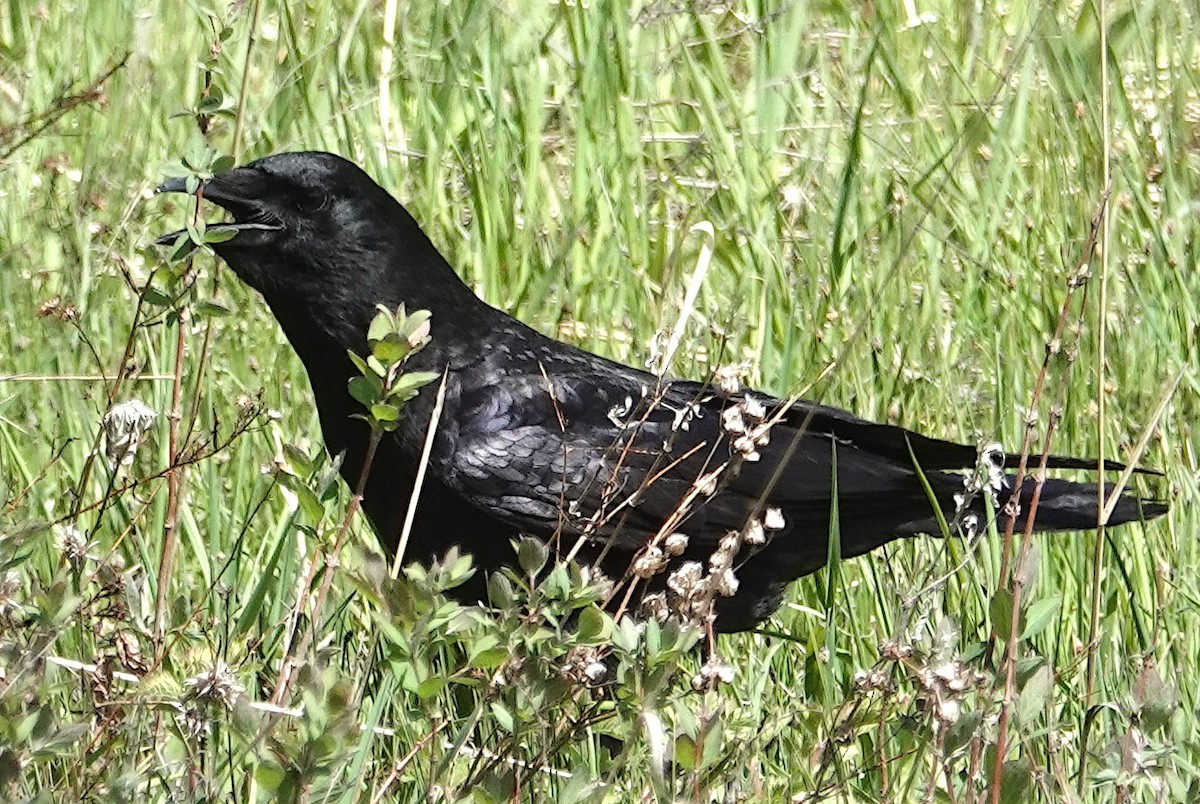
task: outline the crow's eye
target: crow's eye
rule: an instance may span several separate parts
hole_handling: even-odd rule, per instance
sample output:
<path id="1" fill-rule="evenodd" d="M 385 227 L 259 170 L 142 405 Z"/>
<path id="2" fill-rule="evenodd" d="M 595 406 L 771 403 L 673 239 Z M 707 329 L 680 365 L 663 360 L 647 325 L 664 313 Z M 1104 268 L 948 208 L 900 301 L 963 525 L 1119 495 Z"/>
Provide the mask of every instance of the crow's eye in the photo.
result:
<path id="1" fill-rule="evenodd" d="M 328 197 L 325 193 L 315 194 L 310 193 L 297 196 L 295 203 L 298 211 L 303 214 L 312 214 L 318 212 L 326 206 L 328 202 Z"/>

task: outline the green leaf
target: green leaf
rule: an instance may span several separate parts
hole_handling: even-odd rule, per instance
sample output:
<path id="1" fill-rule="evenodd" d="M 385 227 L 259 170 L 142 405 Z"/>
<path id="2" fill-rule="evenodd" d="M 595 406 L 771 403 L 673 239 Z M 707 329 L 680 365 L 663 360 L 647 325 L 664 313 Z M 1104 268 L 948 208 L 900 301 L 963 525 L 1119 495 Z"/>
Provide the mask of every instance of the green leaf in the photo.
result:
<path id="1" fill-rule="evenodd" d="M 482 654 L 497 648 L 504 649 L 499 643 L 499 637 L 494 634 L 486 634 L 473 642 L 470 646 L 468 660 L 471 666 L 477 666 L 477 657 Z"/>
<path id="2" fill-rule="evenodd" d="M 255 624 L 264 604 L 268 592 L 275 589 L 278 581 L 275 571 L 282 555 L 284 546 L 290 542 L 285 538 L 278 538 L 275 547 L 266 563 L 261 568 L 257 574 L 258 580 L 250 596 L 242 605 L 235 628 L 235 633 L 242 635 L 246 634 Z"/>
<path id="3" fill-rule="evenodd" d="M 372 356 L 385 366 L 390 366 L 400 362 L 409 354 L 410 350 L 407 343 L 403 341 L 395 334 L 390 334 L 383 338 L 371 343 Z"/>
<path id="4" fill-rule="evenodd" d="M 220 108 L 225 100 L 219 87 L 213 85 L 208 88 L 208 94 L 201 98 L 199 106 L 199 111 L 203 113 L 210 113 Z"/>
<path id="5" fill-rule="evenodd" d="M 201 301 L 192 306 L 192 310 L 194 315 L 202 317 L 225 317 L 231 315 L 232 311 L 228 308 L 216 302 L 210 301 Z"/>
<path id="6" fill-rule="evenodd" d="M 158 172 L 167 178 L 182 178 L 191 175 L 191 171 L 179 160 L 170 160 L 159 164 Z M 182 112 L 181 115 L 187 115 L 187 112 Z"/>
<path id="7" fill-rule="evenodd" d="M 424 371 L 406 373 L 400 376 L 392 386 L 391 393 L 409 393 L 414 392 L 440 378 L 440 373 Z"/>
<path id="8" fill-rule="evenodd" d="M 183 232 L 177 238 L 172 246 L 172 251 L 168 258 L 169 261 L 173 263 L 181 261 L 197 249 L 197 245 L 192 241 L 187 233 Z"/>
<path id="9" fill-rule="evenodd" d="M 515 723 L 513 715 L 500 701 L 493 701 L 490 706 L 493 716 L 500 727 L 509 733 L 513 733 L 515 728 Z"/>
<path id="10" fill-rule="evenodd" d="M 995 592 L 989 602 L 989 614 L 994 632 L 1001 638 L 1007 640 L 1011 633 L 1013 596 L 1007 589 L 1000 589 Z"/>
<path id="11" fill-rule="evenodd" d="M 1020 637 L 1021 642 L 1027 640 L 1045 630 L 1055 618 L 1061 606 L 1061 596 L 1055 595 L 1037 601 L 1032 604 L 1024 615 L 1025 624 Z"/>
<path id="12" fill-rule="evenodd" d="M 87 723 L 70 723 L 62 726 L 48 739 L 37 746 L 37 754 L 54 756 L 71 747 L 91 731 L 91 725 Z"/>
<path id="13" fill-rule="evenodd" d="M 1023 804 L 1030 800 L 1029 795 L 1032 789 L 1034 780 L 1033 775 L 1032 762 L 1028 756 L 1024 756 L 1004 763 L 1001 772 L 1001 782 L 1000 803 L 1005 804 Z"/>
<path id="14" fill-rule="evenodd" d="M 213 244 L 226 242 L 234 238 L 238 233 L 238 229 L 228 226 L 218 224 L 205 230 L 203 234 L 203 244 Z"/>
<path id="15" fill-rule="evenodd" d="M 386 336 L 395 332 L 395 323 L 393 318 L 386 309 L 382 309 L 372 320 L 369 326 L 367 336 L 368 342 L 372 342 L 383 340 Z"/>
<path id="16" fill-rule="evenodd" d="M 607 636 L 611 629 L 611 620 L 595 604 L 590 604 L 582 609 L 579 613 L 576 634 L 580 641 L 586 643 L 595 643 L 607 641 Z"/>
<path id="17" fill-rule="evenodd" d="M 431 328 L 430 324 L 431 314 L 428 310 L 418 310 L 408 317 L 403 326 L 403 335 L 407 344 L 414 350 L 421 348 L 429 341 Z"/>
<path id="18" fill-rule="evenodd" d="M 384 403 L 371 404 L 371 415 L 377 420 L 381 422 L 395 422 L 399 420 L 400 416 L 400 411 L 395 405 Z"/>
<path id="19" fill-rule="evenodd" d="M 536 575 L 544 566 L 548 559 L 549 551 L 547 545 L 540 540 L 530 537 L 521 537 L 518 546 L 518 562 L 522 570 L 528 575 Z"/>
<path id="20" fill-rule="evenodd" d="M 173 305 L 175 298 L 158 289 L 151 286 L 146 286 L 142 292 L 142 299 L 150 305 L 164 307 Z"/>
<path id="21" fill-rule="evenodd" d="M 366 361 L 352 350 L 348 350 L 347 353 L 350 360 L 361 374 L 366 375 L 373 375 L 374 372 L 371 370 Z"/>
<path id="22" fill-rule="evenodd" d="M 417 696 L 423 700 L 428 700 L 434 697 L 444 689 L 448 682 L 446 678 L 442 676 L 433 676 L 418 684 L 416 691 Z"/>
<path id="23" fill-rule="evenodd" d="M 945 751 L 948 756 L 966 745 L 977 732 L 983 717 L 980 712 L 970 711 L 962 713 L 958 720 L 949 726 L 946 733 Z"/>
<path id="24" fill-rule="evenodd" d="M 504 647 L 496 647 L 487 650 L 481 651 L 471 658 L 470 664 L 473 668 L 484 670 L 493 670 L 501 665 L 509 656 L 509 650 Z"/>
<path id="25" fill-rule="evenodd" d="M 315 492 L 303 482 L 297 481 L 294 488 L 299 503 L 301 508 L 310 519 L 315 522 L 320 522 L 324 517 L 325 509 Z"/>
<path id="26" fill-rule="evenodd" d="M 637 649 L 641 634 L 638 623 L 628 616 L 622 616 L 612 634 L 612 642 L 615 647 L 628 654 L 634 653 Z M 653 619 L 645 624 L 647 628 L 654 623 Z"/>
<path id="27" fill-rule="evenodd" d="M 1142 669 L 1134 689 L 1134 700 L 1144 725 L 1152 731 L 1165 727 L 1179 705 L 1175 691 L 1163 680 L 1155 665 L 1147 663 Z"/>
<path id="28" fill-rule="evenodd" d="M 502 572 L 494 572 L 489 576 L 487 584 L 488 598 L 492 606 L 501 609 L 512 608 L 514 601 L 514 590 L 511 582 Z"/>
<path id="29" fill-rule="evenodd" d="M 1029 726 L 1044 711 L 1053 683 L 1053 675 L 1049 666 L 1043 664 L 1027 681 L 1020 692 L 1016 705 L 1017 719 L 1024 725 Z"/>
<path id="30" fill-rule="evenodd" d="M 351 379 L 348 384 L 348 389 L 351 396 L 365 406 L 370 406 L 376 403 L 382 389 L 382 383 L 378 378 L 371 376 L 359 376 Z"/>

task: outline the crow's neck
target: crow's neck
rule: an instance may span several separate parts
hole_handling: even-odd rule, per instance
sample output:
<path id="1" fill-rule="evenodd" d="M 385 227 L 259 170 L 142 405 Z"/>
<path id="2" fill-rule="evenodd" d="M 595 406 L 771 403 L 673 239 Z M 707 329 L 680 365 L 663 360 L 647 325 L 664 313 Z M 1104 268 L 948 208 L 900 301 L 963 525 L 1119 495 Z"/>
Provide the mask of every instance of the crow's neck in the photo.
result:
<path id="1" fill-rule="evenodd" d="M 427 241 L 414 243 L 405 253 L 393 249 L 386 265 L 358 264 L 358 271 L 348 272 L 333 264 L 315 274 L 320 277 L 344 277 L 342 281 L 323 282 L 300 293 L 277 294 L 266 288 L 264 296 L 306 369 L 316 398 L 326 443 L 331 455 L 347 452 L 346 476 L 363 456 L 369 431 L 360 421 L 349 422 L 351 415 L 364 412 L 361 404 L 348 395 L 347 382 L 358 373 L 348 356 L 349 350 L 364 356 L 368 353 L 366 332 L 380 304 L 394 311 L 402 303 L 408 312 L 424 309 L 431 311 L 431 342 L 405 366 L 410 370 L 442 371 L 447 365 L 456 367 L 472 360 L 482 343 L 491 342 L 493 332 L 514 323 L 510 317 L 478 299 Z M 423 393 L 410 404 L 409 416 L 426 418 L 432 393 Z"/>

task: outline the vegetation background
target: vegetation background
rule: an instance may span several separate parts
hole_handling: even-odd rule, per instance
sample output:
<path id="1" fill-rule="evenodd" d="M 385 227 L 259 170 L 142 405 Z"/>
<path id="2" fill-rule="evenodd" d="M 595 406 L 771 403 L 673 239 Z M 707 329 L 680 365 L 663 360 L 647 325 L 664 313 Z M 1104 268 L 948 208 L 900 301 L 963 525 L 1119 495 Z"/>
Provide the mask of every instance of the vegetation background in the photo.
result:
<path id="1" fill-rule="evenodd" d="M 0 684 L 0 796 L 13 800 L 329 800 L 1200 801 L 1200 590 L 1197 505 L 1198 175 L 1200 168 L 1200 9 L 1188 2 L 987 3 L 958 0 L 843 2 L 307 2 L 0 2 Z M 1150 525 L 1013 542 L 927 540 L 898 544 L 800 582 L 767 631 L 720 638 L 734 681 L 692 693 L 688 678 L 706 658 L 676 640 L 591 615 L 583 638 L 546 624 L 588 602 L 580 580 L 559 574 L 560 592 L 531 589 L 493 615 L 431 598 L 462 566 L 393 583 L 367 551 L 334 550 L 349 495 L 329 478 L 304 372 L 263 304 L 209 256 L 173 266 L 149 243 L 185 222 L 190 210 L 151 194 L 166 169 L 206 170 L 222 154 L 242 160 L 286 149 L 330 149 L 353 159 L 402 199 L 479 294 L 548 333 L 638 365 L 673 324 L 711 223 L 715 250 L 675 372 L 696 377 L 744 361 L 750 383 L 784 396 L 797 390 L 869 417 L 968 442 L 1000 441 L 1018 450 L 1030 421 L 1038 455 L 1049 423 L 1054 451 L 1136 460 L 1166 473 L 1141 487 L 1174 503 L 1171 515 Z M 102 457 L 101 421 L 113 403 L 136 398 L 158 413 L 133 463 L 115 468 Z M 607 688 L 555 682 L 554 666 L 592 644 L 610 644 L 622 667 Z M 370 530 L 354 522 L 350 543 L 372 545 Z M 299 670 L 280 696 L 285 654 Z"/>

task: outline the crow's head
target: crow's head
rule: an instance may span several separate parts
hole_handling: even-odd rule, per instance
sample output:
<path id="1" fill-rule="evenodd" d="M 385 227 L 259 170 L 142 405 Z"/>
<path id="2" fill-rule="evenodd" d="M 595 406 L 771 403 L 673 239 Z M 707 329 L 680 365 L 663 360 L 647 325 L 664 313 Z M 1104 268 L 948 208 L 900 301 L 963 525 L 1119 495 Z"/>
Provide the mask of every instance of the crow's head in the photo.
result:
<path id="1" fill-rule="evenodd" d="M 360 249 L 383 247 L 402 220 L 409 219 L 396 202 L 355 164 L 333 154 L 318 152 L 300 152 L 271 155 L 217 176 L 199 185 L 197 195 L 229 212 L 232 220 L 208 225 L 208 231 L 231 233 L 230 237 L 211 245 L 242 279 L 260 291 L 295 287 L 316 272 L 329 272 L 328 258 L 335 254 L 345 257 Z M 171 179 L 159 187 L 157 192 L 188 192 L 184 179 Z M 175 232 L 159 238 L 159 244 L 172 244 L 183 232 Z M 350 274 L 349 266 L 341 265 L 337 272 Z"/>

